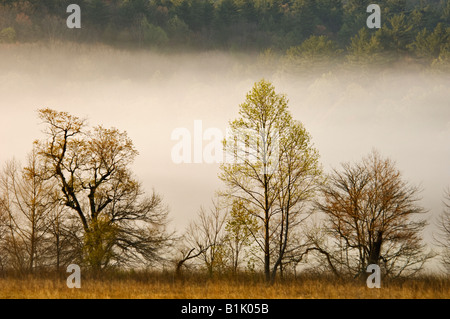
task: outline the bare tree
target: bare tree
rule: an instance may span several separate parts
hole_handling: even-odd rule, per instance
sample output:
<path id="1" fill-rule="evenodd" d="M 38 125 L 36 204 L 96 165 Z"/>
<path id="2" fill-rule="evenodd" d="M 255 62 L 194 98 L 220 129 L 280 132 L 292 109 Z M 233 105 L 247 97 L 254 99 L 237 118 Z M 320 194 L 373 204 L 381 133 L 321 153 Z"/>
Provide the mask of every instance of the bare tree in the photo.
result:
<path id="1" fill-rule="evenodd" d="M 179 249 L 179 253 L 181 254 L 181 258 L 176 259 L 175 262 L 176 266 L 175 269 L 175 273 L 178 278 L 181 275 L 182 267 L 185 266 L 185 263 L 190 260 L 198 257 L 206 251 L 210 247 L 194 247 L 189 249 L 184 246 Z"/>
<path id="2" fill-rule="evenodd" d="M 225 226 L 227 218 L 227 211 L 222 208 L 218 199 L 212 202 L 212 207 L 208 213 L 204 208 L 200 208 L 197 219 L 189 224 L 188 228 L 184 237 L 185 245 L 190 253 L 184 254 L 185 255 L 184 259 L 194 253 L 205 267 L 209 275 L 212 276 L 214 272 L 224 267 L 225 262 L 224 247 L 223 247 L 225 232 Z"/>
<path id="3" fill-rule="evenodd" d="M 242 201 L 234 201 L 230 208 L 225 203 L 221 203 L 218 196 L 213 202 L 212 207 L 208 212 L 203 208 L 201 208 L 196 219 L 190 223 L 185 234 L 182 239 L 183 244 L 179 250 L 181 257 L 176 260 L 176 273 L 180 274 L 181 268 L 187 261 L 197 259 L 207 270 L 210 276 L 217 270 L 231 269 L 235 274 L 247 252 L 246 250 L 251 244 L 252 236 L 258 232 L 258 226 L 256 220 L 244 209 Z"/>
<path id="4" fill-rule="evenodd" d="M 83 245 L 82 228 L 76 216 L 73 216 L 68 208 L 60 204 L 58 199 L 58 203 L 50 213 L 49 220 L 50 225 L 48 231 L 49 234 L 46 241 L 47 250 L 45 255 L 48 259 L 47 265 L 54 267 L 56 271 L 65 270 L 68 265 L 74 263 L 81 264 L 82 260 Z"/>
<path id="5" fill-rule="evenodd" d="M 435 238 L 435 240 L 442 250 L 441 251 L 441 262 L 444 267 L 446 272 L 450 274 L 450 187 L 445 191 L 444 198 L 444 211 L 440 214 L 439 219 L 437 224 L 439 232 Z"/>
<path id="6" fill-rule="evenodd" d="M 342 165 L 342 171 L 335 170 L 329 175 L 327 184 L 323 187 L 322 192 L 323 199 L 317 203 L 317 207 L 325 216 L 324 228 L 328 236 L 329 241 L 317 240 L 315 250 L 321 253 L 335 274 L 355 276 L 365 274 L 368 264 L 380 264 L 386 275 L 399 276 L 403 274 L 413 274 L 421 269 L 424 263 L 431 255 L 425 254 L 421 234 L 426 222 L 418 217 L 426 212 L 418 203 L 418 197 L 419 189 L 405 182 L 401 174 L 395 167 L 395 163 L 389 159 L 383 158 L 374 150 L 369 156 L 363 159 L 361 163 L 351 164 L 347 163 Z"/>
<path id="7" fill-rule="evenodd" d="M 0 270 L 2 271 L 6 269 L 8 264 L 8 256 L 7 251 L 6 240 L 8 232 L 8 220 L 7 205 L 4 200 L 2 195 L 1 197 L 0 195 Z"/>
<path id="8" fill-rule="evenodd" d="M 153 190 L 151 196 L 145 196 L 141 184 L 130 178 L 131 172 L 126 176 L 120 177 L 112 182 L 114 186 L 109 195 L 112 199 L 111 204 L 106 207 L 104 213 L 107 218 L 108 227 L 115 227 L 112 243 L 114 247 L 111 251 L 112 255 L 112 259 L 115 265 L 136 265 L 145 264 L 148 266 L 155 263 L 164 261 L 163 249 L 168 249 L 172 244 L 173 238 L 173 234 L 167 230 L 169 209 L 163 202 L 163 198 Z"/>
<path id="9" fill-rule="evenodd" d="M 10 261 L 14 268 L 20 271 L 32 271 L 40 266 L 45 266 L 45 253 L 46 249 L 45 245 L 50 223 L 50 213 L 56 205 L 53 195 L 54 192 L 53 187 L 48 181 L 43 180 L 41 174 L 36 152 L 34 149 L 28 158 L 28 166 L 22 169 L 17 161 L 11 161 L 7 163 L 0 177 L 0 185 L 3 208 L 7 215 L 8 230 L 7 235 L 7 245 L 5 248 L 8 252 L 10 256 Z"/>

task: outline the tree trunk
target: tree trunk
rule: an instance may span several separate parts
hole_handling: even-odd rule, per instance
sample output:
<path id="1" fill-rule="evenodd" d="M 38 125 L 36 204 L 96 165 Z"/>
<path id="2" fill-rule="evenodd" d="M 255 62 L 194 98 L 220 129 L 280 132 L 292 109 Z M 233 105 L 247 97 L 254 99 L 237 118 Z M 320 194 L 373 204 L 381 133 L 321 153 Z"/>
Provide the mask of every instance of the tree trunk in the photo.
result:
<path id="1" fill-rule="evenodd" d="M 269 248 L 270 250 L 269 228 L 268 217 L 268 213 L 266 210 L 265 229 L 265 239 L 264 254 L 265 252 L 264 264 L 265 276 L 266 282 L 270 282 L 271 281 L 270 270 L 270 253 Z"/>
<path id="2" fill-rule="evenodd" d="M 378 263 L 380 256 L 382 241 L 382 232 L 378 230 L 376 240 L 372 243 L 368 260 L 368 265 L 374 264 L 378 265 Z M 366 279 L 370 276 L 370 272 L 368 274 L 366 269 L 362 269 L 363 275 L 361 276 L 364 281 L 368 280 Z"/>
<path id="3" fill-rule="evenodd" d="M 265 211 L 264 228 L 265 226 L 265 241 L 264 250 L 265 256 L 264 260 L 265 272 L 265 278 L 267 283 L 271 282 L 270 267 L 270 243 L 269 220 L 269 200 L 268 196 L 269 196 L 268 184 L 267 175 L 265 171 L 264 176 L 264 183 Z M 266 164 L 264 164 L 264 170 L 266 170 Z"/>
<path id="4" fill-rule="evenodd" d="M 378 264 L 378 259 L 379 261 L 380 256 L 382 241 L 382 231 L 378 231 L 376 240 L 373 242 L 370 253 L 368 261 L 368 265 L 373 264 Z"/>

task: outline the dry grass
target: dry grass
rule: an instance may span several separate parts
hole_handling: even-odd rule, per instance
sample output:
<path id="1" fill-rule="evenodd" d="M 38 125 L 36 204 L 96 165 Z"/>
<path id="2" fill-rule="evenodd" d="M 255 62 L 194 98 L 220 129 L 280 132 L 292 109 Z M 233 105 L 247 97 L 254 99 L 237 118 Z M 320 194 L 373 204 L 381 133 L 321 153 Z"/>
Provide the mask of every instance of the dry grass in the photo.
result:
<path id="1" fill-rule="evenodd" d="M 130 298 L 163 299 L 278 299 L 329 298 L 333 299 L 350 298 L 392 299 L 415 298 L 423 299 L 450 298 L 450 278 L 422 277 L 400 281 L 382 282 L 381 289 L 370 289 L 366 287 L 364 282 L 358 281 L 343 282 L 328 278 L 316 278 L 308 277 L 291 279 L 283 282 L 278 282 L 271 286 L 267 286 L 261 278 L 248 276 L 210 279 L 202 276 L 192 276 L 188 278 L 175 280 L 171 274 L 115 274 L 110 276 L 82 278 L 81 289 L 67 289 L 65 275 L 29 276 L 11 276 L 0 278 L 0 298 L 38 298 L 72 298 L 81 299 L 85 298 L 118 299 Z"/>

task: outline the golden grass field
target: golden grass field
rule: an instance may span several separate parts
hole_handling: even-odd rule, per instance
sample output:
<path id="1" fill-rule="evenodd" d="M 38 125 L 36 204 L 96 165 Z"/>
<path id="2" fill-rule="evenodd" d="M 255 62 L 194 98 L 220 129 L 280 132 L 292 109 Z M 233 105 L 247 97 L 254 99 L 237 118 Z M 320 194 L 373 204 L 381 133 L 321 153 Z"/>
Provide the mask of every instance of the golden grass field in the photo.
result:
<path id="1" fill-rule="evenodd" d="M 119 275 L 85 278 L 81 277 L 81 289 L 69 289 L 66 284 L 66 278 L 64 274 L 57 276 L 39 276 L 35 275 L 0 277 L 0 298 L 21 299 L 28 298 L 39 299 L 43 298 L 48 299 L 70 298 L 81 299 L 87 298 L 116 299 L 213 299 L 317 299 L 369 298 L 374 299 L 450 299 L 450 279 L 442 277 L 423 276 L 418 278 L 384 282 L 380 289 L 368 289 L 363 281 L 340 281 L 330 278 L 299 277 L 277 282 L 273 285 L 267 286 L 261 278 L 238 277 L 220 278 L 210 278 L 203 276 L 193 276 L 181 279 L 176 279 L 172 276 L 167 274 L 163 275 L 147 274 Z"/>

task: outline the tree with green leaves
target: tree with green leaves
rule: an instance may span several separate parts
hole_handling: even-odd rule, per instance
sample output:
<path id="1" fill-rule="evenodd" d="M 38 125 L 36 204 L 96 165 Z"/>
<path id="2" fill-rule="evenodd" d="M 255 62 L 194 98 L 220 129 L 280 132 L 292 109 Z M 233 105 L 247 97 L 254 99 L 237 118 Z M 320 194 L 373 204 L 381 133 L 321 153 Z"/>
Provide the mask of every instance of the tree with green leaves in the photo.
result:
<path id="1" fill-rule="evenodd" d="M 338 48 L 336 44 L 326 36 L 311 36 L 300 45 L 292 47 L 287 50 L 283 65 L 286 71 L 302 71 L 313 68 L 321 70 L 328 70 L 339 57 L 342 51 Z"/>
<path id="2" fill-rule="evenodd" d="M 340 37 L 344 43 L 348 42 L 350 38 L 354 36 L 361 28 L 366 27 L 367 15 L 366 9 L 368 5 L 373 2 L 369 0 L 347 0 L 343 5 L 343 11 L 342 26 L 338 33 Z"/>
<path id="3" fill-rule="evenodd" d="M 218 4 L 216 10 L 216 15 L 217 13 L 216 20 L 217 26 L 220 28 L 230 27 L 234 23 L 235 23 L 238 17 L 238 8 L 234 1 L 232 0 L 221 0 Z"/>
<path id="4" fill-rule="evenodd" d="M 450 50 L 450 27 L 445 28 L 443 24 L 439 23 L 433 31 L 434 32 L 429 32 L 425 29 L 424 29 L 418 33 L 414 42 L 410 46 L 417 56 L 430 59 L 434 59 L 438 58 L 440 54 L 446 50 Z"/>
<path id="5" fill-rule="evenodd" d="M 411 42 L 413 34 L 412 33 L 413 26 L 408 22 L 404 13 L 400 13 L 391 17 L 387 19 L 388 22 L 382 26 L 382 27 L 376 34 L 384 50 L 393 52 L 397 54 L 405 53 L 407 50 L 407 45 Z"/>
<path id="6" fill-rule="evenodd" d="M 139 42 L 146 45 L 157 46 L 162 45 L 169 41 L 166 32 L 160 27 L 152 24 L 148 22 L 147 18 L 143 18 L 139 26 Z"/>
<path id="7" fill-rule="evenodd" d="M 292 23 L 293 23 L 292 27 L 297 36 L 302 40 L 303 40 L 311 36 L 313 33 L 315 25 L 315 12 L 316 8 L 315 5 L 316 1 L 308 0 L 297 0 L 292 3 L 291 15 Z"/>
<path id="8" fill-rule="evenodd" d="M 273 282 L 286 250 L 292 229 L 294 218 L 303 213 L 303 204 L 314 196 L 314 191 L 321 173 L 318 161 L 319 156 L 317 151 L 313 148 L 310 137 L 300 122 L 293 120 L 288 109 L 288 102 L 285 95 L 277 94 L 273 85 L 264 79 L 255 84 L 252 90 L 247 94 L 245 102 L 240 105 L 239 118 L 229 123 L 231 135 L 224 142 L 225 150 L 229 160 L 221 165 L 221 172 L 219 176 L 226 186 L 224 194 L 232 200 L 243 201 L 243 208 L 258 221 L 260 233 L 253 238 L 263 254 L 263 261 L 265 277 L 267 282 Z"/>
<path id="9" fill-rule="evenodd" d="M 16 37 L 16 32 L 14 28 L 13 27 L 9 27 L 0 30 L 0 43 L 12 43 L 15 41 Z"/>
<path id="10" fill-rule="evenodd" d="M 271 224 L 277 227 L 274 233 L 277 234 L 276 247 L 274 252 L 275 262 L 272 270 L 271 279 L 273 283 L 278 268 L 282 271 L 283 264 L 294 256 L 299 254 L 306 248 L 299 239 L 299 233 L 304 221 L 309 217 L 312 212 L 308 206 L 318 190 L 323 181 L 321 180 L 322 169 L 319 163 L 319 153 L 312 145 L 311 136 L 300 122 L 296 121 L 292 121 L 289 130 L 280 136 L 279 149 L 279 160 L 275 176 L 278 192 L 276 206 L 279 211 L 274 217 L 276 222 Z"/>
<path id="11" fill-rule="evenodd" d="M 341 29 L 343 21 L 343 5 L 341 0 L 320 0 L 316 2 L 316 10 L 318 18 L 320 19 L 322 24 L 326 26 L 329 31 L 336 33 Z"/>
<path id="12" fill-rule="evenodd" d="M 358 34 L 351 38 L 351 42 L 347 49 L 347 59 L 352 63 L 363 63 L 363 64 L 376 62 L 380 62 L 382 58 L 382 50 L 379 38 L 375 36 L 375 34 L 367 30 L 367 28 L 362 28 L 358 33 Z"/>
<path id="13" fill-rule="evenodd" d="M 224 243 L 226 251 L 228 251 L 232 272 L 236 274 L 243 259 L 243 254 L 248 253 L 252 242 L 252 238 L 256 237 L 259 230 L 258 222 L 254 216 L 254 214 L 249 213 L 247 209 L 244 207 L 245 203 L 241 200 L 234 200 L 231 206 L 228 217 L 226 221 Z"/>

